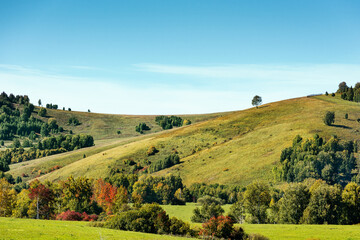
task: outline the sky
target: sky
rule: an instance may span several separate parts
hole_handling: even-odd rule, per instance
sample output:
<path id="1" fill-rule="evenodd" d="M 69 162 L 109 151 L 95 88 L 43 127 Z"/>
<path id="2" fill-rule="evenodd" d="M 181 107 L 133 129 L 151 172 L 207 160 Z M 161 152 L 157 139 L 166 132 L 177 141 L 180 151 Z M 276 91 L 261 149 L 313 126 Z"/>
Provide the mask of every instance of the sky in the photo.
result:
<path id="1" fill-rule="evenodd" d="M 345 81 L 352 86 L 360 80 L 360 0 L 301 0 L 261 0 L 244 1 L 184 0 L 136 0 L 128 1 L 58 0 L 10 1 L 0 0 L 0 91 L 28 96 L 35 105 L 40 98 L 43 104 L 52 103 L 74 110 L 121 114 L 188 114 L 230 111 L 250 108 L 253 95 L 260 95 L 265 103 L 320 93 L 336 91 L 338 83 Z"/>

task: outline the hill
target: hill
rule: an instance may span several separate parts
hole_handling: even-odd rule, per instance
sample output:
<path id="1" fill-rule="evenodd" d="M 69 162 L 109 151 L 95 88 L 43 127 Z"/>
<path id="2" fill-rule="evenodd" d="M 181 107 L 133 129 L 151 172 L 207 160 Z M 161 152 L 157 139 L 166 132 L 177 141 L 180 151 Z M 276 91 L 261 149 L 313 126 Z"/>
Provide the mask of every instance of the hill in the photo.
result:
<path id="1" fill-rule="evenodd" d="M 181 159 L 180 164 L 151 174 L 154 175 L 179 174 L 187 185 L 196 182 L 245 185 L 256 179 L 273 181 L 272 168 L 278 164 L 281 151 L 286 147 L 290 146 L 294 137 L 298 134 L 304 137 L 311 137 L 316 133 L 326 138 L 334 134 L 343 139 L 354 140 L 360 140 L 359 130 L 360 124 L 355 120 L 360 117 L 360 106 L 356 103 L 342 100 L 338 97 L 324 96 L 315 96 L 292 99 L 268 104 L 262 106 L 241 111 L 218 114 L 216 118 L 212 118 L 192 125 L 147 135 L 141 138 L 131 138 L 126 142 L 96 151 L 92 154 L 87 154 L 95 148 L 83 150 L 87 157 L 72 161 L 60 169 L 40 177 L 40 179 L 53 181 L 65 178 L 70 175 L 77 176 L 86 176 L 95 178 L 108 176 L 111 170 L 118 169 L 125 172 L 131 172 L 135 170 L 127 162 L 132 161 L 140 167 L 140 173 L 145 172 L 150 164 L 162 160 L 176 151 Z M 335 126 L 326 126 L 322 121 L 325 111 L 335 111 L 336 115 Z M 16 175 L 25 170 L 26 166 L 13 164 L 10 173 Z M 153 145 L 159 152 L 154 155 L 148 156 L 147 151 Z M 54 158 L 38 161 L 43 163 L 55 161 L 64 156 L 54 156 Z M 344 119 L 345 112 L 349 114 L 349 119 Z M 37 169 L 36 163 L 32 168 Z"/>

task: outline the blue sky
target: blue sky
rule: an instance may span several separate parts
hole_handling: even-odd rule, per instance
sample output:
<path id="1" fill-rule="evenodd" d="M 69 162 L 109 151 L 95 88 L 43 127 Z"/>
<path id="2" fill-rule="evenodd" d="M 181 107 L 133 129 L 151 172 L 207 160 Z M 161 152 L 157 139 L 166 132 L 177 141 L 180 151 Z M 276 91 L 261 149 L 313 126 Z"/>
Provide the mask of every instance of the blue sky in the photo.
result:
<path id="1" fill-rule="evenodd" d="M 189 1 L 135 1 L 62 1 L 0 1 L 0 82 L 3 91 L 29 95 L 34 104 L 40 97 L 44 103 L 56 103 L 60 106 L 70 107 L 74 110 L 126 114 L 162 114 L 203 113 L 236 110 L 251 107 L 251 99 L 256 94 L 261 95 L 265 103 L 327 91 L 335 91 L 339 82 L 346 80 L 350 86 L 360 80 L 360 1 L 320 1 L 293 0 L 281 1 L 213 1 L 209 0 Z"/>

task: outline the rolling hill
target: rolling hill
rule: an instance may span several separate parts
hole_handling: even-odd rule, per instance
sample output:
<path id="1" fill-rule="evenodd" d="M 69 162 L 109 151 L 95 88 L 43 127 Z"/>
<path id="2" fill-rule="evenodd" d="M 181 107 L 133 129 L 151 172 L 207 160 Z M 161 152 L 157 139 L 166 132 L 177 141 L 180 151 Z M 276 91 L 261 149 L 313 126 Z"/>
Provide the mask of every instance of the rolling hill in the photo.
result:
<path id="1" fill-rule="evenodd" d="M 86 113 L 66 112 L 66 114 L 77 114 L 83 125 L 73 131 L 94 134 L 97 141 L 95 147 L 83 149 L 72 152 L 26 162 L 11 165 L 10 173 L 17 176 L 23 173 L 30 173 L 31 178 L 36 177 L 29 172 L 61 164 L 62 168 L 41 176 L 40 179 L 53 181 L 66 178 L 70 175 L 96 178 L 108 176 L 112 169 L 119 169 L 124 172 L 131 172 L 133 168 L 126 163 L 132 161 L 143 167 L 140 173 L 152 163 L 159 161 L 175 152 L 179 154 L 181 162 L 175 166 L 151 174 L 158 176 L 166 175 L 170 173 L 180 175 L 186 184 L 197 182 L 246 185 L 256 179 L 273 181 L 272 168 L 279 164 L 279 157 L 283 148 L 290 146 L 294 137 L 298 134 L 304 137 L 311 137 L 316 133 L 326 138 L 334 134 L 343 139 L 360 140 L 359 132 L 360 124 L 356 121 L 360 116 L 360 106 L 356 103 L 342 100 L 338 97 L 324 96 L 313 96 L 286 100 L 263 105 L 258 108 L 253 108 L 241 111 L 206 115 L 187 116 L 194 124 L 179 128 L 157 132 L 153 116 L 144 116 L 140 117 L 128 116 L 108 116 Z M 149 120 L 148 124 L 154 127 L 153 133 L 147 134 L 140 137 L 131 132 L 136 124 L 131 123 L 125 124 L 130 118 L 133 122 Z M 128 125 L 129 133 L 123 128 L 123 139 L 111 139 L 117 127 L 116 121 L 124 121 L 123 127 Z M 335 111 L 336 117 L 335 126 L 326 126 L 322 119 L 326 111 Z M 62 111 L 49 111 L 60 123 L 69 117 L 62 116 Z M 159 152 L 151 156 L 147 156 L 147 151 L 153 145 Z M 344 119 L 345 112 L 349 114 L 349 119 Z M 112 129 L 107 135 L 106 129 Z"/>

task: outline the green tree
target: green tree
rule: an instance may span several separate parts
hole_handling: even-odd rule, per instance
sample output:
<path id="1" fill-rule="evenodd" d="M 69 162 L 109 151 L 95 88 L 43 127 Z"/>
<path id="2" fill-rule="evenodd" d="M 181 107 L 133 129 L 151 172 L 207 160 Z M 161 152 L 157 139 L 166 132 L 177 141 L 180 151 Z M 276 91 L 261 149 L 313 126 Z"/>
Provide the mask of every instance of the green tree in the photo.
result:
<path id="1" fill-rule="evenodd" d="M 41 117 L 45 117 L 47 113 L 47 112 L 46 108 L 40 108 L 40 109 L 38 113 L 39 116 Z"/>
<path id="2" fill-rule="evenodd" d="M 344 204 L 345 222 L 345 223 L 350 224 L 355 224 L 360 222 L 360 186 L 355 183 L 351 182 L 347 184 L 342 193 L 342 200 Z"/>
<path id="3" fill-rule="evenodd" d="M 297 224 L 299 223 L 304 211 L 309 203 L 310 195 L 308 188 L 304 185 L 300 183 L 291 184 L 285 192 L 283 196 L 279 202 L 279 216 L 280 222 L 284 223 L 293 224 Z"/>
<path id="4" fill-rule="evenodd" d="M 262 98 L 259 96 L 257 95 L 253 97 L 252 101 L 252 105 L 257 107 L 258 109 L 258 106 L 262 104 Z"/>
<path id="5" fill-rule="evenodd" d="M 201 208 L 195 208 L 193 212 L 195 214 L 191 217 L 191 221 L 196 222 L 203 222 L 201 223 L 207 222 L 210 218 L 215 217 L 221 216 L 224 212 L 224 210 L 221 206 L 222 201 L 218 198 L 207 196 L 202 197 L 204 198 L 199 198 L 198 201 L 201 205 Z"/>
<path id="6" fill-rule="evenodd" d="M 38 101 L 38 105 L 41 106 L 42 104 L 42 102 L 40 98 Z"/>
<path id="7" fill-rule="evenodd" d="M 250 221 L 252 222 L 261 223 L 266 223 L 266 211 L 269 206 L 271 199 L 270 190 L 268 185 L 262 182 L 257 181 L 247 186 L 246 190 L 244 193 L 244 204 L 245 210 L 251 217 Z"/>
<path id="8" fill-rule="evenodd" d="M 341 199 L 341 188 L 337 185 L 331 186 L 319 180 L 313 184 L 310 189 L 311 197 L 308 205 L 304 212 L 301 222 L 308 224 L 339 224 L 341 220 L 342 206 Z"/>
<path id="9" fill-rule="evenodd" d="M 18 140 L 17 138 L 13 140 L 13 147 L 15 148 L 19 148 L 21 145 L 20 140 L 19 142 L 19 138 Z"/>
<path id="10" fill-rule="evenodd" d="M 4 217 L 8 217 L 11 216 L 11 215 L 16 203 L 16 191 L 13 189 L 12 188 L 10 183 L 4 178 L 3 178 L 1 179 L 0 180 L 0 216 Z"/>
<path id="11" fill-rule="evenodd" d="M 92 183 L 90 179 L 84 177 L 80 177 L 75 179 L 71 176 L 66 179 L 62 184 L 63 190 L 63 197 L 62 195 L 63 202 L 63 206 L 67 209 L 72 210 L 78 212 L 84 212 L 84 211 L 88 212 L 91 205 L 91 198 L 93 194 L 92 191 Z"/>
<path id="12" fill-rule="evenodd" d="M 330 111 L 327 111 L 324 117 L 324 123 L 329 126 L 333 124 L 335 121 L 335 113 Z"/>

